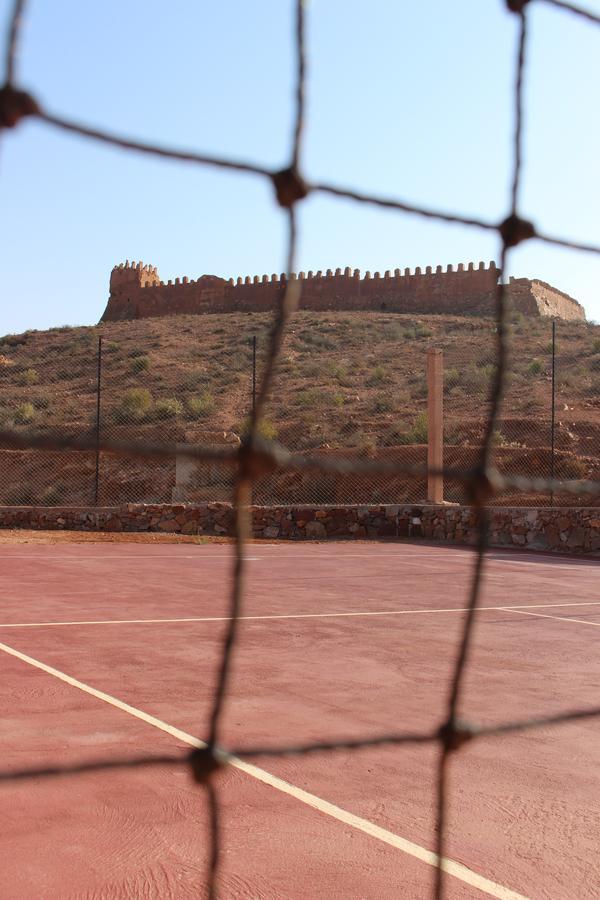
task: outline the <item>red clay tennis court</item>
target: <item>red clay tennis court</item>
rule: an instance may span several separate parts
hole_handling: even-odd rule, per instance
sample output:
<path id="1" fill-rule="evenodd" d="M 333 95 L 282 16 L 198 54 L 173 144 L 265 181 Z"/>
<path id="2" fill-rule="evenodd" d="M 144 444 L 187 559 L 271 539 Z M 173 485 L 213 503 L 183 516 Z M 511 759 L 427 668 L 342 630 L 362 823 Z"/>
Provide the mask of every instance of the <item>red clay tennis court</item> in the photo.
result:
<path id="1" fill-rule="evenodd" d="M 2 662 L 3 771 L 106 758 L 186 752 L 205 732 L 226 619 L 233 547 L 225 544 L 61 543 L 0 544 L 3 575 Z M 470 550 L 413 544 L 254 544 L 246 546 L 248 582 L 222 736 L 224 746 L 249 747 L 369 736 L 399 730 L 431 730 L 441 721 L 474 558 Z M 230 898 L 429 898 L 434 874 L 435 746 L 371 747 L 285 758 L 260 757 L 227 768 L 216 777 L 223 817 L 223 853 L 219 876 L 220 895 Z M 0 894 L 5 898 L 202 897 L 208 848 L 206 798 L 185 767 L 159 767 L 3 782 L 3 864 L 0 870 Z M 597 721 L 591 719 L 474 741 L 452 758 L 446 852 L 447 897 L 593 898 L 600 892 L 597 858 L 600 830 Z M 484 724 L 595 705 L 600 679 L 596 630 L 600 625 L 597 562 L 491 551 L 462 707 L 465 716 Z"/>

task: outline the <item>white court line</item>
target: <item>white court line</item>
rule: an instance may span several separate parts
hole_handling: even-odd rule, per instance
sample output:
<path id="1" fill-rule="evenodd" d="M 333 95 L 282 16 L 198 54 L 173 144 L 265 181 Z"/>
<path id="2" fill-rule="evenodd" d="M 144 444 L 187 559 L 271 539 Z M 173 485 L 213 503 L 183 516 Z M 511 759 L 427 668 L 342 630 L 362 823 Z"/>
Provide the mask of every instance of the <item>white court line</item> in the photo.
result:
<path id="1" fill-rule="evenodd" d="M 514 610 L 520 614 L 538 617 L 560 621 L 573 622 L 598 627 L 600 627 L 600 622 L 592 622 L 572 617 L 554 616 L 553 615 L 527 612 L 522 609 L 516 609 Z M 503 607 L 508 610 L 515 608 Z"/>
<path id="2" fill-rule="evenodd" d="M 316 810 L 383 842 L 431 866 L 437 866 L 437 854 L 413 842 L 329 802 L 237 757 L 227 754 L 226 759 L 232 767 L 309 806 Z M 0 643 L 0 650 L 94 697 L 107 703 L 195 748 L 206 748 L 206 743 L 191 735 L 106 693 L 101 691 L 7 645 Z M 489 895 L 504 900 L 528 900 L 524 896 L 483 876 L 457 861 L 442 856 L 442 867 L 445 872 Z"/>
<path id="3" fill-rule="evenodd" d="M 467 607 L 461 608 L 445 608 L 423 609 L 395 610 L 292 614 L 272 614 L 240 616 L 238 621 L 248 621 L 298 619 L 356 617 L 410 615 L 444 613 L 460 613 L 469 612 Z M 193 623 L 231 621 L 229 616 L 213 617 L 193 617 L 117 620 L 83 620 L 23 623 L 0 623 L 0 628 L 28 628 L 39 627 L 132 624 Z M 477 607 L 477 612 L 490 611 L 503 611 L 563 607 L 600 606 L 600 601 L 591 601 L 587 602 L 577 602 L 537 604 L 523 606 L 501 606 Z"/>
<path id="4" fill-rule="evenodd" d="M 294 554 L 287 556 L 278 554 L 268 561 L 289 560 L 301 561 L 308 560 L 333 560 L 342 564 L 347 559 L 384 559 L 395 558 L 422 569 L 442 564 L 464 564 L 467 553 L 456 556 L 436 551 L 428 554 L 425 562 L 421 553 L 411 554 L 400 552 L 375 556 L 372 552 L 367 554 L 338 554 L 334 553 L 309 555 Z M 42 556 L 36 554 L 33 558 L 21 554 L 10 555 L 2 554 L 0 549 L 0 558 L 17 560 L 28 563 L 51 562 L 62 563 L 87 561 L 112 562 L 135 560 L 141 562 L 147 560 L 168 559 L 174 562 L 181 560 L 218 560 L 230 564 L 232 553 L 204 555 L 200 549 L 197 555 L 187 554 L 137 554 L 106 556 L 58 556 L 54 555 Z M 576 559 L 568 563 L 557 563 L 554 557 L 548 556 L 525 559 L 494 557 L 487 556 L 487 568 L 497 564 L 527 566 L 551 563 L 547 572 L 539 572 L 550 577 L 554 571 L 559 569 L 573 572 L 591 569 L 596 565 L 600 565 L 600 560 L 584 560 Z M 266 557 L 245 557 L 246 561 L 264 561 Z M 267 547 L 261 547 L 260 552 L 264 553 Z"/>

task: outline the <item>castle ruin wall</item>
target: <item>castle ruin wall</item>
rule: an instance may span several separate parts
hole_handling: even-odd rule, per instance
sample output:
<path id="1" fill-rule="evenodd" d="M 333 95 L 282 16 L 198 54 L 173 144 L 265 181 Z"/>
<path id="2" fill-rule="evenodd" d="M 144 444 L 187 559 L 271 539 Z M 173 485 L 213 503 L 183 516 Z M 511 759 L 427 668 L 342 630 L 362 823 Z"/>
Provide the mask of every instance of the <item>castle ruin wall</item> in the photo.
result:
<path id="1" fill-rule="evenodd" d="M 301 305 L 303 309 L 318 311 L 384 311 L 404 313 L 460 315 L 492 315 L 494 311 L 499 270 L 493 261 L 487 266 L 481 261 L 476 268 L 474 264 L 431 268 L 388 272 L 361 272 L 350 268 L 294 274 L 289 277 L 301 281 Z M 279 305 L 286 286 L 286 276 L 274 274 L 226 280 L 215 276 L 203 276 L 196 280 L 185 277 L 164 283 L 160 280 L 156 267 L 126 263 L 114 268 L 111 274 L 110 297 L 101 321 L 117 321 L 170 315 L 245 312 L 270 312 Z M 527 315 L 549 315 L 567 319 L 585 319 L 583 308 L 573 299 L 543 282 L 512 278 L 506 289 L 515 307 Z"/>

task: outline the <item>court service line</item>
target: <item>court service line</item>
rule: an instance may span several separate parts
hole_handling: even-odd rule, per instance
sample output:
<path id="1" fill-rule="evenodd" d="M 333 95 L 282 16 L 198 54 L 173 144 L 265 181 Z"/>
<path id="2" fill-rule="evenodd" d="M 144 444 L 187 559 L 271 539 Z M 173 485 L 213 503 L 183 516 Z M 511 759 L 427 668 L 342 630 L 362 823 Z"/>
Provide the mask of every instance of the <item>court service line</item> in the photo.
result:
<path id="1" fill-rule="evenodd" d="M 507 610 L 513 609 L 518 613 L 525 615 L 568 622 L 573 622 L 598 627 L 600 626 L 600 622 L 592 622 L 572 617 L 560 616 L 555 616 L 547 614 L 528 612 L 523 609 L 508 607 L 503 607 Z"/>
<path id="2" fill-rule="evenodd" d="M 420 845 L 329 802 L 237 757 L 227 754 L 226 759 L 232 767 L 269 786 L 340 822 L 381 841 L 431 866 L 437 866 L 437 854 Z M 206 748 L 205 742 L 115 697 L 93 687 L 8 645 L 0 643 L 0 650 L 150 725 L 195 748 Z M 445 872 L 463 882 L 470 885 L 491 896 L 505 900 L 528 900 L 524 896 L 483 876 L 464 865 L 450 858 L 442 857 L 441 863 Z"/>
<path id="3" fill-rule="evenodd" d="M 297 619 L 357 617 L 455 613 L 467 612 L 468 608 L 457 608 L 412 609 L 406 610 L 356 611 L 321 613 L 248 615 L 239 617 L 239 621 L 248 621 Z M 0 628 L 24 628 L 66 626 L 141 624 L 223 622 L 231 620 L 229 616 L 193 617 L 117 620 L 83 620 L 25 623 L 0 623 Z M 520 606 L 500 606 L 478 607 L 478 611 L 520 611 L 525 609 L 600 606 L 600 600 L 594 601 L 539 604 Z"/>

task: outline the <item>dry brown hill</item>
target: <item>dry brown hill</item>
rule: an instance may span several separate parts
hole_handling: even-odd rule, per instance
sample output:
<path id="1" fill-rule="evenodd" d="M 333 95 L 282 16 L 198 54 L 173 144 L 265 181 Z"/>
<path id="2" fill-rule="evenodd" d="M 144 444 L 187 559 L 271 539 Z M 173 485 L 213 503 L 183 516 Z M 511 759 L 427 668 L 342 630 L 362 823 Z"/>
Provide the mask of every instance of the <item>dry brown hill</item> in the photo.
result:
<path id="1" fill-rule="evenodd" d="M 29 332 L 0 338 L 0 423 L 22 430 L 92 431 L 95 426 L 98 336 L 103 338 L 101 422 L 103 435 L 183 441 L 202 431 L 241 431 L 251 406 L 252 336 L 257 336 L 259 377 L 271 318 L 265 314 L 242 313 L 223 316 L 184 316 Z M 429 345 L 445 350 L 445 439 L 452 462 L 471 461 L 481 436 L 495 351 L 493 321 L 474 317 L 409 316 L 381 313 L 297 313 L 290 328 L 263 430 L 291 448 L 336 453 L 351 447 L 354 452 L 389 455 L 396 448 L 419 447 L 419 459 L 426 439 L 425 357 Z M 510 468 L 530 474 L 548 474 L 551 408 L 551 322 L 513 315 L 510 382 L 501 423 L 496 435 L 499 457 Z M 597 477 L 600 440 L 600 327 L 592 324 L 557 322 L 556 417 L 557 474 L 566 477 Z M 66 501 L 89 482 L 89 459 L 84 468 L 54 464 L 48 474 L 48 458 L 12 455 L 9 462 L 5 452 L 0 501 L 10 502 L 29 492 L 29 500 L 39 502 L 39 479 L 47 480 L 47 502 Z M 126 488 L 131 472 L 112 463 L 106 468 L 117 487 L 109 499 L 170 499 L 166 483 L 158 488 L 147 480 L 137 490 L 152 496 L 130 496 Z M 355 500 L 402 499 L 385 495 L 385 486 L 370 494 L 363 484 Z M 351 484 L 341 499 L 353 500 Z"/>

